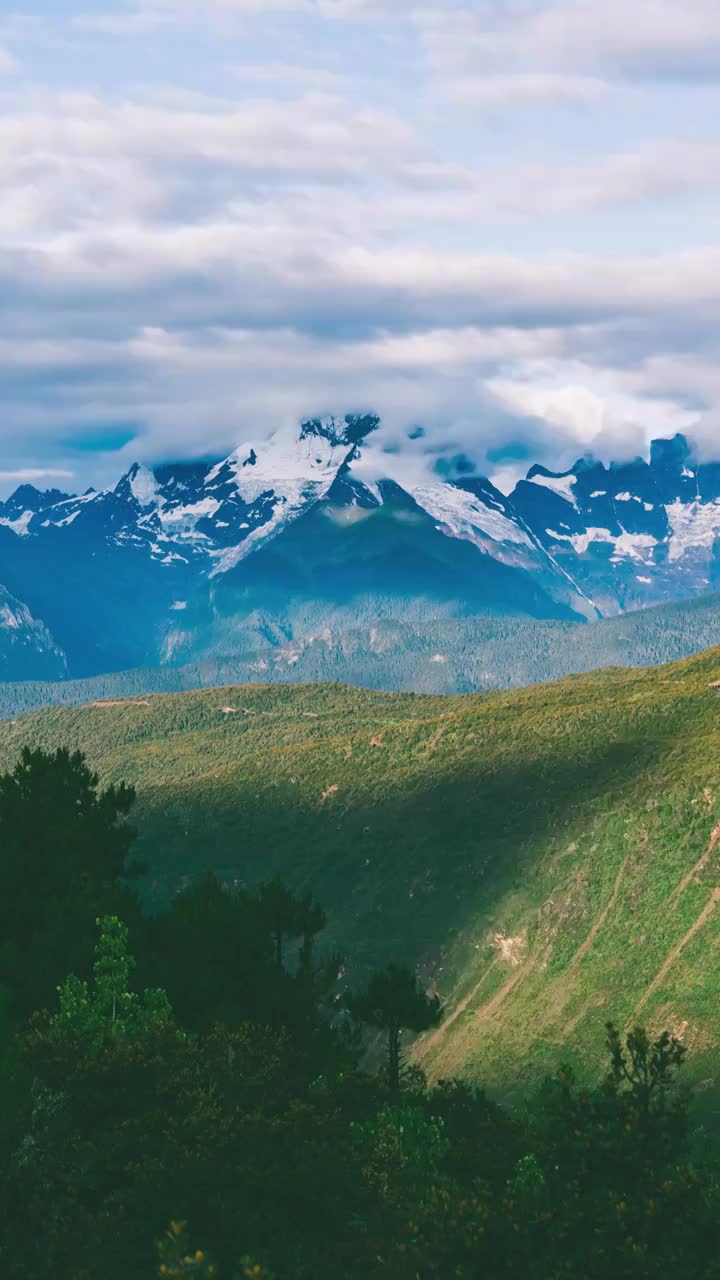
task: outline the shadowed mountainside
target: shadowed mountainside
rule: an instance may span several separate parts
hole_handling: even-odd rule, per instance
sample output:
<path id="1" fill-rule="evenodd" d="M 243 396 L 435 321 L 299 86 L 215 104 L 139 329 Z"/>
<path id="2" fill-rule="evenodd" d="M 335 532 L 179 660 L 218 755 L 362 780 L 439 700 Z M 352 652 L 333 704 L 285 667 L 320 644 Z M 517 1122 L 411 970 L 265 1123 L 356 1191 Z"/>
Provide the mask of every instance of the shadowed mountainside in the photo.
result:
<path id="1" fill-rule="evenodd" d="M 717 964 L 720 930 L 715 891 L 720 884 L 720 704 L 707 685 L 720 676 L 720 649 L 656 669 L 599 672 L 516 692 L 446 698 L 372 692 L 332 685 L 234 687 L 44 711 L 0 726 L 0 765 L 11 765 L 22 744 L 80 747 L 105 781 L 123 779 L 139 787 L 139 855 L 150 864 L 144 892 L 159 906 L 186 879 L 210 868 L 227 880 L 252 884 L 277 873 L 297 888 L 309 887 L 325 902 L 331 918 L 330 942 L 346 948 L 358 970 L 385 958 L 412 959 L 446 1003 L 446 1024 L 418 1043 L 417 1052 L 430 1075 L 453 1070 L 520 1089 L 533 1075 L 571 1056 L 581 1071 L 597 1070 L 597 1022 L 607 1015 L 624 1024 L 640 1014 L 651 1027 L 669 1026 L 690 1043 L 696 1079 L 715 1085 L 714 1047 L 720 1039 Z"/>

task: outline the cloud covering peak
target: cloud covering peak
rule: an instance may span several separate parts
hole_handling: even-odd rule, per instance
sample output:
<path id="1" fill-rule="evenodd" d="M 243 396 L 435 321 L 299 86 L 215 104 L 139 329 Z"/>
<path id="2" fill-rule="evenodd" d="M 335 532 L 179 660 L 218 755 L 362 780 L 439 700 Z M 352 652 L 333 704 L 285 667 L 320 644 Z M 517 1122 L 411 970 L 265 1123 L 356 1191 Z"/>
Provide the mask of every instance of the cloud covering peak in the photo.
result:
<path id="1" fill-rule="evenodd" d="M 373 409 L 384 419 L 375 448 L 416 450 L 431 468 L 438 456 L 467 454 L 486 470 L 526 456 L 560 466 L 587 448 L 607 457 L 643 450 L 651 437 L 686 430 L 707 453 L 715 447 L 720 399 L 718 362 L 720 149 L 712 126 L 720 100 L 720 11 L 707 0 L 590 4 L 588 0 L 447 0 L 102 0 L 31 0 L 31 11 L 0 20 L 0 148 L 4 189 L 0 213 L 0 370 L 3 473 L 72 473 L 76 487 L 107 483 L 136 456 L 145 461 L 227 455 L 238 442 L 327 412 Z M 407 439 L 419 423 L 426 435 Z"/>

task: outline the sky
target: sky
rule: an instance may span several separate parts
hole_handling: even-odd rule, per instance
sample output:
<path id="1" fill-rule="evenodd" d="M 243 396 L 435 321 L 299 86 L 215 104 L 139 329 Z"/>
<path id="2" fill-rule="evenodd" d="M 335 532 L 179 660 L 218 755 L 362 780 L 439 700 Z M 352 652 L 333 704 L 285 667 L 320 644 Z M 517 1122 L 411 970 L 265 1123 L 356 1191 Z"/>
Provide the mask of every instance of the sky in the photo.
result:
<path id="1" fill-rule="evenodd" d="M 590 451 L 607 460 L 641 454 L 652 437 L 685 430 L 704 456 L 720 456 L 720 6 L 711 0 L 335 0 L 28 0 L 0 17 L 0 492 L 25 480 L 72 489 L 111 483 L 133 462 L 222 456 L 239 444 L 319 413 L 374 411 L 384 418 L 378 448 L 411 452 L 420 466 L 446 466 L 463 454 L 506 486 L 534 460 L 559 468 Z"/>

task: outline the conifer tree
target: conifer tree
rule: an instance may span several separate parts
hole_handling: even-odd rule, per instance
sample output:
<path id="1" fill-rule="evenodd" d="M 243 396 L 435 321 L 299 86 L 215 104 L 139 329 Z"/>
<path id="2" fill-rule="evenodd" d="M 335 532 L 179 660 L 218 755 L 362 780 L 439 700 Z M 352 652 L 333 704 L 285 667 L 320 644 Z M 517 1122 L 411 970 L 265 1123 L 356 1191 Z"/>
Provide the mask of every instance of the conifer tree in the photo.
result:
<path id="1" fill-rule="evenodd" d="M 387 1076 L 390 1089 L 396 1093 L 400 1086 L 400 1039 L 403 1029 L 418 1032 L 428 1029 L 437 1023 L 441 1015 L 441 1005 L 438 997 L 428 997 L 420 988 L 413 972 L 399 964 L 389 964 L 385 969 L 374 974 L 364 992 L 348 999 L 348 1008 L 355 1019 L 385 1032 L 387 1039 Z"/>
<path id="2" fill-rule="evenodd" d="M 283 966 L 285 941 L 293 939 L 303 939 L 302 960 L 307 967 L 311 955 L 313 939 L 324 928 L 326 921 L 325 913 L 308 893 L 302 898 L 297 898 L 281 880 L 274 878 L 261 886 L 258 899 L 272 937 L 276 962 L 279 968 Z"/>
<path id="3" fill-rule="evenodd" d="M 119 882 L 143 869 L 127 863 L 135 832 L 126 820 L 136 797 L 133 789 L 123 784 L 100 791 L 98 776 L 88 766 L 83 754 L 65 749 L 49 752 L 24 748 L 14 770 L 0 776 L 0 871 L 3 877 L 0 898 L 0 982 L 10 991 L 15 1013 L 24 1016 L 49 1003 L 59 973 L 87 969 L 91 960 L 95 918 L 109 910 L 133 910 L 135 897 Z"/>
<path id="4" fill-rule="evenodd" d="M 94 977 L 92 985 L 71 975 L 59 989 L 59 1011 L 50 1021 L 51 1030 L 57 1033 L 71 1032 L 99 1043 L 124 1034 L 139 1034 L 171 1021 L 172 1013 L 165 991 L 147 988 L 141 996 L 130 990 L 130 975 L 136 960 L 128 953 L 128 931 L 124 923 L 113 915 L 96 920 L 99 932 L 95 953 Z"/>

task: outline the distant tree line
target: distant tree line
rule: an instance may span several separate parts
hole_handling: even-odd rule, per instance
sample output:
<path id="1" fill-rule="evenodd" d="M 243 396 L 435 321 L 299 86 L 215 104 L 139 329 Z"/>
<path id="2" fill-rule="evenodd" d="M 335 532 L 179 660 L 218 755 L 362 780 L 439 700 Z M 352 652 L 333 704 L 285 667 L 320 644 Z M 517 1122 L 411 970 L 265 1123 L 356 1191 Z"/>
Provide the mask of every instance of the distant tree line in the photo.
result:
<path id="1" fill-rule="evenodd" d="M 425 693 L 459 693 L 518 687 L 611 666 L 646 666 L 677 660 L 720 643 L 720 597 L 714 595 L 687 602 L 670 604 L 590 623 L 537 620 L 522 616 L 488 614 L 481 617 L 428 617 L 427 602 L 373 599 L 354 603 L 349 615 L 332 616 L 321 606 L 307 604 L 293 621 L 279 619 L 258 632 L 235 623 L 228 637 L 225 657 L 201 659 L 179 667 L 146 668 L 57 682 L 3 680 L 0 666 L 0 718 L 8 718 L 50 705 L 76 705 L 99 700 L 241 683 L 342 681 L 380 690 Z"/>

